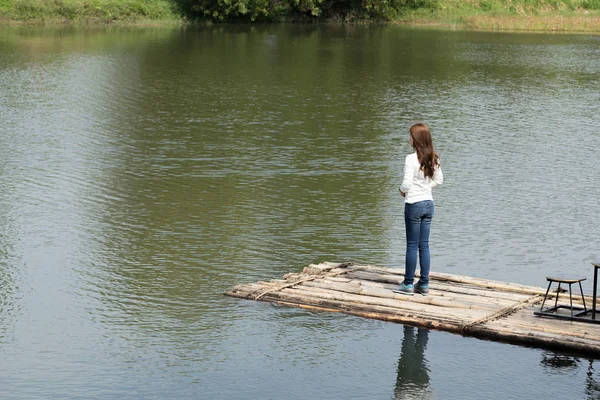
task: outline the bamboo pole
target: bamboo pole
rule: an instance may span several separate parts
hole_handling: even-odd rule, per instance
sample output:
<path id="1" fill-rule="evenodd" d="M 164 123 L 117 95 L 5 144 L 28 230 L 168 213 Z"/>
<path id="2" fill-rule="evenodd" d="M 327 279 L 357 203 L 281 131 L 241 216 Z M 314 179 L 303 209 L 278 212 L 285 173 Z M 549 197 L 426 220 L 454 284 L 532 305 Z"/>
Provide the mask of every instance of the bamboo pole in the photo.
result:
<path id="1" fill-rule="evenodd" d="M 474 330 L 469 332 L 469 336 L 485 339 L 496 340 L 529 345 L 541 346 L 561 350 L 568 350 L 581 352 L 587 356 L 600 356 L 600 342 L 593 340 L 587 340 L 579 338 L 564 337 L 560 337 L 542 332 L 534 334 L 528 330 L 517 329 L 513 327 L 507 327 L 495 326 L 492 328 L 485 326 L 478 326 Z"/>
<path id="2" fill-rule="evenodd" d="M 502 294 L 502 292 L 477 290 L 475 293 L 472 289 L 463 289 L 459 288 L 456 290 L 445 286 L 441 286 L 437 284 L 430 284 L 430 295 L 455 299 L 459 299 L 466 302 L 479 302 L 489 304 L 504 304 L 522 301 L 530 297 L 530 295 L 510 294 Z M 363 287 L 372 287 L 391 291 L 395 285 L 391 284 L 374 282 L 355 279 L 348 284 L 359 285 Z M 319 281 L 322 282 L 330 282 L 327 278 Z"/>
<path id="3" fill-rule="evenodd" d="M 465 276 L 438 272 L 431 272 L 429 277 L 434 280 L 468 284 L 482 287 L 500 289 L 512 292 L 523 293 L 532 295 L 545 293 L 545 289 L 538 287 L 505 282 Z M 398 269 L 393 268 L 370 266 L 360 266 L 364 273 L 372 273 L 378 275 L 387 275 L 394 278 L 394 282 L 399 279 L 403 279 L 403 274 Z M 419 277 L 419 274 L 414 275 Z"/>
<path id="4" fill-rule="evenodd" d="M 451 322 L 435 321 L 426 321 L 419 317 L 409 314 L 391 314 L 381 311 L 341 310 L 323 307 L 293 303 L 282 301 L 276 301 L 275 303 L 287 306 L 292 306 L 315 311 L 320 311 L 341 312 L 345 314 L 366 318 L 405 324 L 427 328 L 452 332 L 455 328 L 455 324 Z"/>
<path id="5" fill-rule="evenodd" d="M 355 312 L 375 315 L 380 314 L 387 316 L 383 320 L 393 320 L 397 322 L 408 321 L 419 322 L 419 325 L 435 329 L 450 328 L 456 330 L 464 320 L 456 320 L 442 316 L 431 316 L 425 313 L 411 310 L 403 310 L 391 307 L 350 303 L 340 301 L 288 294 L 284 294 L 280 292 L 271 292 L 259 301 L 284 302 L 299 305 L 313 306 L 323 308 L 331 308 L 342 312 L 351 314 Z M 247 293 L 236 291 L 226 292 L 227 295 L 234 297 L 247 298 Z"/>
<path id="6" fill-rule="evenodd" d="M 434 283 L 430 282 L 430 289 L 435 290 L 439 296 L 443 292 L 463 294 L 478 298 L 482 298 L 481 301 L 488 301 L 491 299 L 495 299 L 513 302 L 516 301 L 521 301 L 530 297 L 530 295 L 522 294 L 509 293 L 493 290 L 476 289 L 461 287 L 457 287 L 447 284 Z M 354 283 L 366 286 L 391 289 L 394 285 L 386 283 L 370 281 L 368 280 L 352 279 L 347 283 Z M 337 281 L 333 281 L 332 278 L 323 278 L 321 282 L 339 282 Z M 335 278 L 339 280 L 344 278 Z"/>
<path id="7" fill-rule="evenodd" d="M 453 298 L 446 298 L 434 296 L 405 296 L 394 293 L 391 289 L 381 288 L 377 288 L 366 286 L 356 285 L 346 285 L 332 284 L 325 282 L 312 281 L 303 284 L 299 287 L 312 287 L 325 289 L 366 296 L 382 298 L 389 298 L 400 299 L 416 303 L 430 304 L 442 307 L 487 310 L 496 310 L 506 305 L 506 301 L 500 305 L 496 303 L 486 302 L 473 302 L 469 303 L 460 301 Z"/>
<path id="8" fill-rule="evenodd" d="M 335 269 L 325 275 L 307 277 L 301 274 L 286 274 L 287 280 L 272 280 L 268 285 L 275 286 L 278 284 L 285 286 L 289 284 L 296 285 L 300 282 L 312 280 L 324 280 L 322 281 L 334 280 L 341 283 L 346 282 L 359 281 L 362 286 L 373 285 L 385 288 L 390 286 L 384 282 L 389 282 L 389 278 L 384 276 L 370 275 L 364 276 L 363 273 L 370 273 L 366 271 L 350 272 L 346 273 L 344 269 Z M 432 283 L 429 285 L 431 289 L 441 290 L 441 293 L 431 292 L 437 296 L 450 297 L 456 297 L 447 295 L 450 293 L 458 293 L 467 294 L 473 296 L 472 300 L 458 299 L 461 301 L 471 302 L 477 304 L 481 304 L 481 302 L 473 299 L 481 297 L 487 297 L 491 299 L 504 299 L 508 301 L 522 301 L 530 296 L 518 293 L 510 293 L 504 292 L 494 289 L 488 290 L 467 288 L 448 284 Z M 580 297 L 576 296 L 573 300 L 573 305 L 580 306 L 583 304 Z M 551 302 L 555 295 L 549 294 L 548 299 Z M 568 294 L 563 294 L 563 297 L 559 299 L 562 304 L 565 297 Z M 353 279 L 340 277 L 340 275 L 346 276 L 349 275 Z M 591 299 L 588 299 L 585 304 L 590 305 Z M 365 280 L 365 278 L 374 280 Z"/>
<path id="9" fill-rule="evenodd" d="M 538 286 L 523 285 L 514 283 L 472 277 L 439 272 L 430 272 L 430 279 L 438 281 L 444 281 L 456 283 L 461 283 L 509 291 L 510 292 L 520 293 L 532 295 L 537 294 L 545 294 L 546 289 Z M 372 273 L 382 275 L 391 275 L 394 279 L 391 283 L 396 282 L 396 279 L 403 279 L 404 274 L 401 268 L 394 268 L 366 265 L 352 265 L 355 267 L 360 267 L 364 273 Z M 335 263 L 326 261 L 316 265 L 319 268 L 328 268 L 332 269 L 341 268 L 347 268 L 348 263 Z M 592 304 L 592 296 L 584 296 L 586 303 Z M 414 276 L 419 277 L 418 273 Z"/>
<path id="10" fill-rule="evenodd" d="M 520 312 L 515 314 L 511 317 L 509 322 L 515 326 L 534 327 L 531 329 L 546 329 L 557 330 L 565 334 L 569 334 L 574 333 L 583 335 L 590 338 L 595 338 L 596 340 L 600 340 L 600 326 L 586 322 L 562 320 L 551 318 L 536 316 L 533 313 L 531 309 L 525 309 Z"/>
<path id="11" fill-rule="evenodd" d="M 311 310 L 341 312 L 348 314 L 362 317 L 406 324 L 456 333 L 460 333 L 460 325 L 456 321 L 440 318 L 425 319 L 418 313 L 405 311 L 401 312 L 395 309 L 379 306 L 364 307 L 359 304 L 347 304 L 342 302 L 330 301 L 319 299 L 309 299 L 307 303 L 298 303 L 297 299 L 292 301 L 279 299 L 273 299 L 273 303 L 289 306 L 293 306 Z M 600 356 L 600 346 L 597 341 L 591 341 L 578 338 L 574 341 L 567 338 L 563 339 L 544 333 L 532 335 L 530 331 L 517 329 L 491 329 L 486 326 L 477 326 L 474 330 L 470 331 L 467 336 L 513 343 L 539 346 L 561 350 L 566 350 L 582 352 L 588 356 Z M 246 297 L 243 293 L 232 292 L 225 293 L 234 297 Z M 268 296 L 276 296 L 280 293 L 273 292 Z"/>
<path id="12" fill-rule="evenodd" d="M 286 274 L 285 279 L 246 285 L 239 285 L 224 294 L 242 298 L 250 298 L 309 309 L 332 311 L 390 321 L 399 322 L 459 333 L 464 326 L 468 327 L 466 334 L 474 337 L 578 351 L 586 351 L 590 354 L 600 354 L 600 325 L 533 317 L 533 311 L 538 307 L 518 305 L 518 301 L 533 294 L 545 294 L 545 289 L 441 273 L 430 274 L 432 296 L 425 297 L 419 296 L 407 297 L 391 293 L 392 285 L 400 283 L 404 275 L 396 269 L 379 267 L 329 263 L 321 263 L 309 267 L 311 274 Z M 574 295 L 574 304 L 581 304 L 581 297 Z M 591 308 L 591 300 L 586 296 L 586 304 Z M 512 313 L 508 317 L 503 314 L 508 310 Z M 559 301 L 569 298 L 566 293 Z"/>
<path id="13" fill-rule="evenodd" d="M 476 296 L 472 293 L 468 292 L 464 294 L 464 290 L 450 291 L 432 284 L 430 286 L 431 290 L 429 298 L 435 298 L 441 301 L 445 299 L 452 301 L 457 301 L 466 304 L 473 304 L 483 308 L 496 307 L 501 308 L 513 303 L 525 300 L 531 296 L 527 295 L 515 295 L 495 296 L 491 293 L 481 292 L 486 296 Z M 391 292 L 394 285 L 370 282 L 356 279 L 348 283 L 348 286 L 344 286 L 340 285 L 336 282 L 331 282 L 327 279 L 323 279 L 315 282 L 331 283 L 333 285 L 338 285 L 339 290 L 347 290 L 346 287 L 353 287 L 349 285 L 356 287 L 363 287 L 362 292 L 377 296 L 385 296 L 382 294 L 377 294 L 377 292 L 369 292 L 366 288 L 377 288 L 384 291 L 381 293 Z M 422 298 L 420 295 L 414 298 Z"/>
<path id="14" fill-rule="evenodd" d="M 324 289 L 296 287 L 294 288 L 287 288 L 277 292 L 270 292 L 265 295 L 266 299 L 273 297 L 283 300 L 288 300 L 293 299 L 302 303 L 311 304 L 310 300 L 328 300 L 366 307 L 367 312 L 370 307 L 383 306 L 401 312 L 408 311 L 420 313 L 424 318 L 437 318 L 446 317 L 456 321 L 461 321 L 467 323 L 475 319 L 483 317 L 490 313 L 480 310 L 468 309 L 451 309 L 438 307 L 426 304 L 414 303 L 408 302 L 403 299 L 383 299 L 337 292 L 332 292 Z M 236 287 L 235 292 L 239 293 L 241 297 L 247 298 L 261 288 L 246 284 L 243 288 Z"/>
<path id="15" fill-rule="evenodd" d="M 420 303 L 433 305 L 441 307 L 481 310 L 489 312 L 495 312 L 503 308 L 511 305 L 515 303 L 514 301 L 502 301 L 494 300 L 492 301 L 471 296 L 463 296 L 463 298 L 455 296 L 449 296 L 445 293 L 440 293 L 440 296 L 404 296 L 393 293 L 390 289 L 366 287 L 361 287 L 361 282 L 357 282 L 343 285 L 338 283 L 330 284 L 314 280 L 316 281 L 306 281 L 295 286 L 304 286 L 321 288 L 359 295 L 360 296 L 352 301 L 366 301 L 365 298 L 369 296 L 396 299 L 402 301 L 409 301 L 415 303 Z M 253 286 L 253 293 L 257 293 L 266 292 L 265 288 L 258 286 Z M 264 283 L 270 288 L 280 289 L 277 284 Z M 250 293 L 248 297 L 252 297 Z"/>
<path id="16" fill-rule="evenodd" d="M 342 270 L 338 269 L 337 271 L 329 271 L 322 275 L 307 275 L 300 277 L 297 279 L 287 281 L 279 287 L 273 287 L 263 288 L 256 292 L 255 295 L 254 300 L 257 300 L 261 297 L 270 292 L 280 290 L 284 288 L 291 287 L 307 281 L 314 280 L 322 277 L 339 275 L 347 272 L 346 270 Z M 350 271 L 356 271 L 361 269 L 361 267 L 351 268 Z"/>
<path id="17" fill-rule="evenodd" d="M 293 288 L 294 293 L 330 299 L 335 300 L 368 305 L 378 305 L 435 314 L 443 314 L 459 318 L 471 318 L 478 314 L 481 317 L 490 313 L 489 310 L 483 310 L 471 308 L 456 308 L 449 306 L 445 306 L 441 307 L 430 303 L 419 303 L 408 300 L 406 300 L 406 296 L 398 295 L 394 298 L 384 298 L 364 296 L 332 291 L 324 289 L 300 287 Z M 284 293 L 293 293 L 287 291 Z"/>
<path id="18" fill-rule="evenodd" d="M 430 272 L 430 279 L 460 283 L 464 283 L 493 288 L 501 288 L 505 290 L 515 291 L 533 295 L 536 294 L 544 294 L 546 289 L 539 287 L 506 282 L 466 276 L 439 272 Z M 364 266 L 365 271 L 378 271 L 395 275 L 404 275 L 396 268 Z M 417 273 L 416 276 L 420 276 Z"/>
<path id="19" fill-rule="evenodd" d="M 484 280 L 473 278 L 447 274 L 435 273 L 430 273 L 430 285 L 443 284 L 446 282 L 475 286 L 482 289 L 475 290 L 485 290 L 502 292 L 504 297 L 511 294 L 522 295 L 533 295 L 538 294 L 545 295 L 546 289 L 503 282 Z M 347 272 L 344 277 L 376 282 L 398 284 L 402 282 L 403 278 L 397 275 L 387 274 L 376 274 L 373 269 L 370 270 L 363 266 L 364 269 L 357 272 Z M 573 304 L 582 305 L 581 296 L 576 293 L 573 297 Z M 584 296 L 586 304 L 591 307 L 593 299 L 589 296 Z M 547 299 L 554 299 L 556 294 L 555 292 L 550 292 Z M 466 287 L 462 286 L 451 285 L 455 288 L 453 291 L 459 290 Z M 569 294 L 565 293 L 558 298 L 563 298 Z M 600 303 L 600 298 L 596 304 Z M 451 286 L 446 283 L 447 287 Z"/>
<path id="20" fill-rule="evenodd" d="M 592 335 L 586 332 L 574 331 L 566 331 L 562 329 L 550 327 L 543 327 L 539 325 L 516 323 L 513 319 L 509 318 L 505 320 L 503 319 L 485 322 L 486 328 L 494 329 L 498 327 L 509 329 L 515 328 L 519 329 L 533 331 L 530 333 L 541 332 L 561 336 L 566 339 L 570 337 L 576 337 L 588 340 L 592 340 L 596 341 L 600 340 L 600 337 Z"/>
<path id="21" fill-rule="evenodd" d="M 455 324 L 438 321 L 425 321 L 421 318 L 410 315 L 392 314 L 388 314 L 384 312 L 369 312 L 357 310 L 348 310 L 344 311 L 330 308 L 301 304 L 293 303 L 282 301 L 275 301 L 274 303 L 286 306 L 290 306 L 316 311 L 341 312 L 345 314 L 366 318 L 405 324 L 422 327 L 430 329 L 434 329 L 452 332 Z"/>
<path id="22" fill-rule="evenodd" d="M 535 295 L 531 297 L 531 298 L 519 303 L 514 304 L 510 306 L 500 310 L 479 320 L 474 321 L 467 324 L 461 327 L 461 332 L 464 333 L 468 331 L 473 329 L 476 325 L 480 325 L 486 322 L 494 320 L 508 315 L 512 313 L 529 305 L 535 304 L 542 301 L 541 295 Z"/>

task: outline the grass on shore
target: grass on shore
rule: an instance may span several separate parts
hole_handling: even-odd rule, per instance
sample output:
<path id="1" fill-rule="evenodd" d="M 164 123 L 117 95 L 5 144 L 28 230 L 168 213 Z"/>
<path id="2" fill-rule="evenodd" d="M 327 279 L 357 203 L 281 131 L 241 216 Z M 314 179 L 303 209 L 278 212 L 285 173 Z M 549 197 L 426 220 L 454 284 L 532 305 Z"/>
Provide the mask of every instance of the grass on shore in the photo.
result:
<path id="1" fill-rule="evenodd" d="M 88 22 L 108 23 L 112 22 L 173 21 L 182 19 L 182 15 L 175 2 L 171 0 L 0 0 L 0 23 L 37 23 Z"/>
<path id="2" fill-rule="evenodd" d="M 435 10 L 417 10 L 407 14 L 398 22 L 419 25 L 427 25 L 453 27 L 481 30 L 551 31 L 560 32 L 600 32 L 600 0 L 443 0 L 439 8 Z"/>
<path id="3" fill-rule="evenodd" d="M 412 25 L 423 25 L 455 28 L 460 29 L 532 31 L 577 32 L 600 32 L 600 0 L 441 0 L 437 9 L 421 9 L 410 11 L 394 22 Z M 11 24 L 102 23 L 133 24 L 138 25 L 182 23 L 185 19 L 184 13 L 178 8 L 182 1 L 174 0 L 0 0 L 0 24 Z"/>

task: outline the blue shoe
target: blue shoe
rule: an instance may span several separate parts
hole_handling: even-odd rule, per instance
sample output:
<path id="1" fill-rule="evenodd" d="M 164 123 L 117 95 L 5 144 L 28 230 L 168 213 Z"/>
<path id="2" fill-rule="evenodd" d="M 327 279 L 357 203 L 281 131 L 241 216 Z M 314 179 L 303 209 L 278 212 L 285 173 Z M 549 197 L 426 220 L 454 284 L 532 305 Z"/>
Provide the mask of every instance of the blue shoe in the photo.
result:
<path id="1" fill-rule="evenodd" d="M 414 286 L 413 284 L 405 285 L 403 281 L 399 286 L 392 289 L 393 292 L 400 294 L 412 296 L 414 293 Z"/>
<path id="2" fill-rule="evenodd" d="M 429 293 L 429 285 L 425 284 L 422 284 L 418 282 L 418 283 L 414 285 L 414 292 L 417 293 L 421 294 L 424 296 L 428 295 Z"/>

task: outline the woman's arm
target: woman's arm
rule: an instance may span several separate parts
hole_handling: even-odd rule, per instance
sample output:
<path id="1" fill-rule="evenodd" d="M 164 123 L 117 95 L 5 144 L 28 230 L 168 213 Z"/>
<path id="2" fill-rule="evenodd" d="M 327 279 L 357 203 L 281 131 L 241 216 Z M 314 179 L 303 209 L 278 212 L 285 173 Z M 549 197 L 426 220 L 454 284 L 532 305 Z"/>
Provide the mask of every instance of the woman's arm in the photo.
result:
<path id="1" fill-rule="evenodd" d="M 443 174 L 442 169 L 440 164 L 434 171 L 433 180 L 432 178 L 431 184 L 431 188 L 434 188 L 440 186 L 443 182 Z"/>
<path id="2" fill-rule="evenodd" d="M 403 181 L 400 187 L 400 192 L 403 193 L 407 193 L 410 189 L 412 187 L 414 175 L 414 167 L 412 163 L 410 161 L 410 155 L 406 157 L 405 161 L 404 174 Z"/>

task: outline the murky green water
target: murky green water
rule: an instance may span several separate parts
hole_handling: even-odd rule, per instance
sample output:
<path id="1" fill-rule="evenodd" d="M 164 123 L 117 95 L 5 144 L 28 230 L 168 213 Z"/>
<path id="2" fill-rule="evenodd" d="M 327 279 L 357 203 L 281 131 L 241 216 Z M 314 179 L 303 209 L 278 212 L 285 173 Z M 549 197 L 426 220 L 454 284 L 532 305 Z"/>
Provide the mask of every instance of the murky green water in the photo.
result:
<path id="1" fill-rule="evenodd" d="M 15 28 L 0 30 L 0 399 L 198 399 L 406 399 L 536 399 L 549 393 L 560 398 L 593 399 L 600 398 L 600 364 L 589 359 L 334 314 L 316 313 L 223 297 L 222 293 L 239 283 L 277 278 L 317 261 L 348 261 L 402 267 L 405 241 L 401 202 L 397 193 L 410 123 L 421 119 L 431 123 L 447 181 L 437 192 L 432 239 L 432 270 L 543 286 L 545 274 L 565 272 L 592 277 L 591 263 L 600 253 L 600 199 L 598 150 L 600 146 L 600 37 L 583 36 L 477 33 L 419 30 L 396 27 L 235 26 L 198 29 L 153 28 L 93 30 Z"/>

